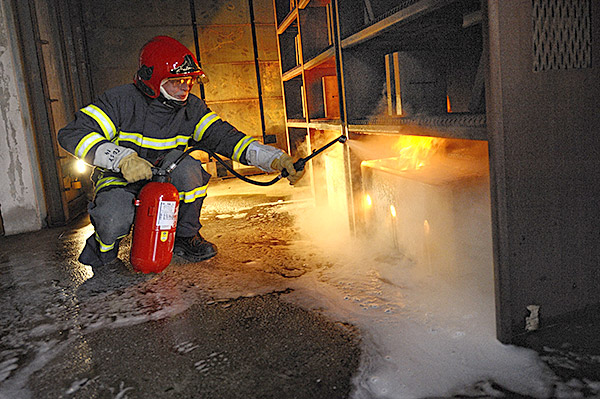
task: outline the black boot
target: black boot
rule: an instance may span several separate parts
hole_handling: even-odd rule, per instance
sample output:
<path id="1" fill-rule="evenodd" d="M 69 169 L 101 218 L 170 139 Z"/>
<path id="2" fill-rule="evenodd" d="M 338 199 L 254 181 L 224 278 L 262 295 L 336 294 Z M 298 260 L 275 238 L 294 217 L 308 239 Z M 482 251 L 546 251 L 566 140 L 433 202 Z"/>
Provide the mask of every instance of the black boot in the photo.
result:
<path id="1" fill-rule="evenodd" d="M 119 240 L 116 241 L 113 248 L 107 252 L 101 252 L 99 248 L 98 243 L 95 238 L 95 234 L 93 234 L 86 240 L 86 244 L 78 259 L 79 263 L 97 268 L 104 265 L 108 265 L 118 260 Z"/>
<path id="2" fill-rule="evenodd" d="M 175 240 L 173 253 L 191 262 L 196 262 L 205 260 L 217 255 L 217 247 L 203 238 L 199 232 L 194 237 L 180 237 L 176 236 Z"/>

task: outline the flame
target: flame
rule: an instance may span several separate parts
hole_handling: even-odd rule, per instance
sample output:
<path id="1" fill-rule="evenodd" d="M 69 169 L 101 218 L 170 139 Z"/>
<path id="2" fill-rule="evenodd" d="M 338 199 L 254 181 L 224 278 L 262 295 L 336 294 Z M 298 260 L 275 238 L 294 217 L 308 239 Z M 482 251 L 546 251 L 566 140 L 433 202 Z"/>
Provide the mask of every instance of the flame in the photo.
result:
<path id="1" fill-rule="evenodd" d="M 365 204 L 367 208 L 370 208 L 372 205 L 372 200 L 370 195 L 368 194 L 366 194 L 365 197 Z"/>
<path id="2" fill-rule="evenodd" d="M 424 136 L 401 136 L 393 146 L 394 150 L 399 152 L 398 163 L 398 168 L 401 170 L 417 170 L 423 167 L 428 159 L 437 151 L 444 139 Z"/>
<path id="3" fill-rule="evenodd" d="M 393 218 L 396 218 L 396 209 L 394 205 L 390 205 L 390 212 Z"/>

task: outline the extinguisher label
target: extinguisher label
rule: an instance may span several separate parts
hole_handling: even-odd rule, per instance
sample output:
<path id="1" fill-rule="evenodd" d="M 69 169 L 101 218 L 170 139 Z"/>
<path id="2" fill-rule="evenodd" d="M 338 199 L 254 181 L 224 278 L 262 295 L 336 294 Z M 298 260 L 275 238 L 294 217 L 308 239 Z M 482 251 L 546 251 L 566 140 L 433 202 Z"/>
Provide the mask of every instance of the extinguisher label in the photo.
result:
<path id="1" fill-rule="evenodd" d="M 157 219 L 156 224 L 159 229 L 164 230 L 168 230 L 174 227 L 176 222 L 177 216 L 177 205 L 175 201 L 160 201 L 159 203 Z"/>

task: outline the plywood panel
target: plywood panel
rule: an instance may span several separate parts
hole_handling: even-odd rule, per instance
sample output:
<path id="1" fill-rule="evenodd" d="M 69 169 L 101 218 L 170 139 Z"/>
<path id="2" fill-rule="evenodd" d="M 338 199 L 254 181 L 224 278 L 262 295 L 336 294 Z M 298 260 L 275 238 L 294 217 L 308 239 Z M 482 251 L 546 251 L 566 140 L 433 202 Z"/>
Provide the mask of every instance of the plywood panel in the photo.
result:
<path id="1" fill-rule="evenodd" d="M 209 83 L 204 87 L 207 101 L 215 111 L 245 132 L 262 138 L 258 100 L 259 96 L 254 58 L 254 51 L 248 4 L 248 0 L 231 0 L 227 1 L 194 1 L 199 39 L 199 59 L 209 78 Z M 142 3 L 135 1 L 84 0 L 86 34 L 90 53 L 91 68 L 96 95 L 114 86 L 131 82 L 138 65 L 139 49 L 152 37 L 158 35 L 169 35 L 179 40 L 194 53 L 195 47 L 189 4 L 171 0 L 159 0 Z M 271 0 L 254 0 L 260 74 L 263 96 L 276 98 L 265 102 L 265 124 L 268 131 L 283 130 L 284 119 L 278 66 L 277 41 Z M 195 86 L 192 93 L 200 95 L 199 87 Z"/>
<path id="2" fill-rule="evenodd" d="M 264 61 L 278 61 L 278 55 L 277 42 L 276 29 L 274 25 L 260 25 L 256 27 L 257 41 L 258 56 L 259 60 Z"/>
<path id="3" fill-rule="evenodd" d="M 268 24 L 275 25 L 275 20 L 273 8 L 273 0 L 252 0 L 253 2 L 255 21 L 258 24 Z"/>
<path id="4" fill-rule="evenodd" d="M 262 92 L 264 97 L 281 97 L 282 91 L 279 70 L 279 64 L 276 62 L 260 62 L 260 72 L 262 88 Z"/>
<path id="5" fill-rule="evenodd" d="M 224 120 L 230 123 L 238 129 L 248 135 L 262 138 L 258 100 L 239 100 L 241 101 L 229 102 L 212 102 L 208 103 L 210 108 L 214 111 Z"/>
<path id="6" fill-rule="evenodd" d="M 254 57 L 253 53 L 251 29 L 249 25 L 234 25 L 232 26 L 204 26 L 199 28 L 200 48 L 200 56 L 203 63 L 223 63 L 245 61 L 253 61 Z"/>
<path id="7" fill-rule="evenodd" d="M 277 139 L 275 146 L 284 150 L 287 151 L 287 146 L 286 131 L 284 115 L 282 104 L 284 100 L 280 97 L 272 97 L 270 98 L 264 98 L 263 102 L 265 121 L 266 134 L 271 135 L 275 135 Z"/>
<path id="8" fill-rule="evenodd" d="M 196 11 L 196 19 L 198 24 L 204 26 L 226 25 L 245 24 L 249 24 L 250 19 L 249 15 L 248 0 L 228 0 L 224 1 L 218 0 L 197 0 L 194 2 Z"/>
<path id="9" fill-rule="evenodd" d="M 238 99 L 243 99 L 258 98 L 254 62 L 246 62 L 244 63 L 222 63 L 216 64 L 210 63 L 206 63 L 203 67 L 210 80 L 205 86 L 206 99 L 211 102 Z"/>

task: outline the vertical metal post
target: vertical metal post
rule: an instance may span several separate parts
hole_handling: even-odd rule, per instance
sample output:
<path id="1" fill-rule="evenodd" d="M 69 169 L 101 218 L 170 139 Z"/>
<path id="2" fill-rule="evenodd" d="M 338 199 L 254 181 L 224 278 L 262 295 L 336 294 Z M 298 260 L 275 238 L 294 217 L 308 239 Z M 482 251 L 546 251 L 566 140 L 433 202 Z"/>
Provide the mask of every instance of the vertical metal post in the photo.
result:
<path id="1" fill-rule="evenodd" d="M 332 8 L 333 40 L 335 53 L 336 71 L 338 81 L 338 85 L 341 129 L 343 134 L 348 137 L 347 111 L 344 80 L 342 51 L 341 42 L 341 38 L 338 0 L 332 0 Z M 353 155 L 350 150 L 348 144 L 343 147 L 345 177 L 347 190 L 346 195 L 348 207 L 348 214 L 350 230 L 355 234 L 357 233 L 357 219 L 355 203 L 355 194 L 353 166 Z"/>
<path id="2" fill-rule="evenodd" d="M 334 0 L 332 3 L 332 15 L 331 15 L 333 27 L 333 40 L 335 55 L 336 71 L 338 83 L 338 89 L 340 101 L 339 102 L 341 124 L 344 130 L 343 133 L 347 136 L 347 113 L 346 106 L 345 89 L 343 71 L 343 64 L 341 42 L 341 35 L 339 25 L 339 13 L 338 0 Z"/>
<path id="3" fill-rule="evenodd" d="M 201 67 L 200 57 L 199 40 L 198 34 L 196 17 L 195 4 L 194 0 L 190 0 L 190 10 L 192 27 L 194 38 L 194 42 L 195 48 L 196 58 L 200 67 Z M 204 86 L 202 83 L 199 88 L 200 90 L 200 97 L 205 100 L 205 93 Z"/>
<path id="4" fill-rule="evenodd" d="M 254 13 L 253 0 L 249 0 L 249 10 L 251 27 L 253 47 L 254 57 L 255 71 L 257 82 L 258 97 L 260 114 L 262 137 L 263 135 L 263 142 L 266 143 L 266 126 L 265 122 L 264 109 L 262 89 L 262 85 L 260 73 L 260 68 L 259 59 L 257 38 L 255 17 Z"/>

